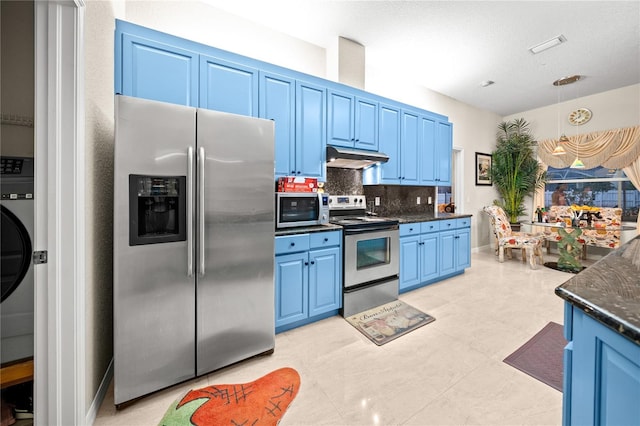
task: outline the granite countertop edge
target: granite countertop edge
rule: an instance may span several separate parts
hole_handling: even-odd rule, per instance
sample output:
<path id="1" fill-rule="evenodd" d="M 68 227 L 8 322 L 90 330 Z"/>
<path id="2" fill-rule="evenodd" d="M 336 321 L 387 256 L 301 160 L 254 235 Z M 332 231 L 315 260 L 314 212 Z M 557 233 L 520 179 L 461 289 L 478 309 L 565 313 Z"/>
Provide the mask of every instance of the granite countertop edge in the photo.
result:
<path id="1" fill-rule="evenodd" d="M 472 217 L 472 214 L 442 214 L 437 217 L 432 213 L 426 213 L 422 214 L 402 214 L 398 215 L 392 214 L 383 216 L 385 217 L 399 220 L 399 224 L 404 224 L 421 222 L 436 221 Z M 342 230 L 341 225 L 329 224 L 304 227 L 298 227 L 279 229 L 275 229 L 275 237 L 282 236 L 310 233 Z"/>
<path id="2" fill-rule="evenodd" d="M 399 220 L 400 224 L 421 222 L 430 221 L 439 221 L 453 219 L 472 217 L 472 214 L 457 214 L 453 213 L 445 214 L 441 214 L 437 217 L 432 213 L 426 213 L 422 214 L 388 215 Z"/>
<path id="3" fill-rule="evenodd" d="M 622 259 L 627 257 L 622 255 L 626 249 L 631 249 L 630 245 L 634 246 L 635 251 L 640 244 L 640 235 L 608 255 L 556 288 L 555 294 L 582 311 L 590 317 L 640 346 L 640 315 L 634 314 L 636 310 L 634 306 L 640 298 L 640 280 L 621 283 L 613 281 L 620 278 L 613 276 L 610 282 L 602 278 L 611 276 L 609 272 L 613 266 L 620 268 Z M 633 293 L 632 298 L 628 300 L 613 292 L 613 288 L 624 285 L 624 291 Z M 638 267 L 631 265 L 630 259 L 628 267 L 632 272 Z"/>
<path id="4" fill-rule="evenodd" d="M 323 225 L 318 225 L 303 227 L 296 227 L 280 229 L 275 229 L 275 237 L 309 233 L 323 232 L 332 231 L 340 231 L 343 229 L 340 225 L 330 224 L 325 224 Z"/>

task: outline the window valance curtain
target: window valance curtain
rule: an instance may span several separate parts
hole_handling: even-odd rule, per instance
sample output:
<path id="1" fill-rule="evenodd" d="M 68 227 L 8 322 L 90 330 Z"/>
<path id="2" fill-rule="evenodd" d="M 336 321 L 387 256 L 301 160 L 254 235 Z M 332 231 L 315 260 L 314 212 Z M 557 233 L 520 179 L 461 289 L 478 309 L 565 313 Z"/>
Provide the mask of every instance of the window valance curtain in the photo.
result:
<path id="1" fill-rule="evenodd" d="M 633 127 L 596 132 L 568 137 L 570 141 L 561 143 L 567 153 L 563 155 L 555 156 L 551 153 L 559 142 L 555 139 L 549 139 L 538 142 L 539 149 L 537 153 L 544 171 L 550 166 L 556 168 L 568 168 L 577 156 L 582 160 L 587 169 L 601 166 L 609 168 L 622 169 L 630 180 L 636 189 L 640 190 L 640 126 Z M 534 205 L 544 206 L 544 187 L 534 193 Z M 640 234 L 640 215 L 638 215 L 637 228 L 637 233 Z"/>
<path id="2" fill-rule="evenodd" d="M 568 137 L 569 141 L 562 144 L 567 154 L 556 156 L 551 154 L 558 143 L 558 139 L 549 139 L 538 142 L 539 147 L 538 154 L 543 163 L 555 168 L 568 168 L 578 155 L 588 169 L 600 166 L 617 169 L 622 169 L 633 163 L 640 155 L 640 126 L 633 127 L 596 132 Z"/>

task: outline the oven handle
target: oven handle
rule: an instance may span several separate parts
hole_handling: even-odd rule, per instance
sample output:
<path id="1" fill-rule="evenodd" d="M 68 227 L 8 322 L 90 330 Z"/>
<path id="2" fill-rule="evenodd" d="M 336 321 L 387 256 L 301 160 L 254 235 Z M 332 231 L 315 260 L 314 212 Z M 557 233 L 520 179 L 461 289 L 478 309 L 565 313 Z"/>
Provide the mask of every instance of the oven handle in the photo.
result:
<path id="1" fill-rule="evenodd" d="M 378 226 L 371 226 L 364 228 L 354 228 L 346 229 L 348 228 L 343 228 L 345 235 L 356 235 L 379 231 L 398 230 L 400 226 L 396 225 L 380 225 Z"/>

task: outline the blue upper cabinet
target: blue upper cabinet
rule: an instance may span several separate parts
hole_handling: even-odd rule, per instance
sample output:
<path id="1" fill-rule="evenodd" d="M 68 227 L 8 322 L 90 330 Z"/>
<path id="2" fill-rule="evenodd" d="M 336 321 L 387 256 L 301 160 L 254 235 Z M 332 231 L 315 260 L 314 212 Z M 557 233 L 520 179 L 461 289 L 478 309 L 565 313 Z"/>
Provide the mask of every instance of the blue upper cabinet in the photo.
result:
<path id="1" fill-rule="evenodd" d="M 420 183 L 423 185 L 429 185 L 433 186 L 437 185 L 436 171 L 434 166 L 436 154 L 436 123 L 434 119 L 429 117 L 420 117 L 421 130 L 420 139 L 420 152 L 421 164 L 422 166 L 420 170 Z"/>
<path id="2" fill-rule="evenodd" d="M 344 93 L 330 90 L 328 94 L 328 144 L 332 145 L 348 147 L 354 147 L 355 138 L 353 125 L 354 121 L 354 96 Z"/>
<path id="3" fill-rule="evenodd" d="M 267 118 L 275 121 L 275 177 L 297 175 L 326 179 L 326 144 L 383 152 L 389 156 L 389 162 L 364 169 L 363 180 L 364 185 L 389 184 L 450 186 L 451 174 L 452 126 L 445 117 L 353 88 L 266 63 L 116 19 L 114 74 L 115 92 L 130 96 L 210 109 L 248 116 Z"/>
<path id="4" fill-rule="evenodd" d="M 355 147 L 357 148 L 377 151 L 379 146 L 378 133 L 378 103 L 368 99 L 356 97 L 355 102 Z"/>
<path id="5" fill-rule="evenodd" d="M 295 156 L 296 162 L 295 175 L 315 177 L 323 181 L 325 180 L 326 142 L 325 126 L 326 122 L 326 90 L 322 86 L 300 81 L 296 81 L 296 131 Z"/>
<path id="6" fill-rule="evenodd" d="M 275 172 L 276 178 L 295 174 L 296 168 L 295 123 L 295 97 L 296 87 L 295 80 L 281 75 L 260 72 L 260 97 L 259 117 L 275 121 Z"/>
<path id="7" fill-rule="evenodd" d="M 200 62 L 199 107 L 248 116 L 258 116 L 258 70 L 212 57 L 200 56 Z"/>
<path id="8" fill-rule="evenodd" d="M 379 150 L 389 156 L 389 161 L 377 166 L 367 168 L 363 172 L 363 183 L 367 185 L 370 184 L 399 184 L 400 182 L 400 118 L 400 109 L 391 105 L 380 103 L 378 113 L 379 118 L 378 122 L 379 126 Z"/>
<path id="9" fill-rule="evenodd" d="M 326 142 L 325 125 L 326 93 L 324 88 L 274 73 L 260 72 L 260 106 L 259 117 L 268 119 L 275 120 L 275 178 L 286 176 L 304 176 L 325 179 L 325 156 Z"/>
<path id="10" fill-rule="evenodd" d="M 435 151 L 435 162 L 434 166 L 436 171 L 437 186 L 451 186 L 452 143 L 452 124 L 448 122 L 439 121 L 437 127 Z"/>
<path id="11" fill-rule="evenodd" d="M 329 89 L 328 96 L 328 144 L 376 151 L 378 147 L 378 102 L 363 98 L 344 92 Z"/>
<path id="12" fill-rule="evenodd" d="M 116 68 L 117 81 L 121 86 L 121 94 L 125 95 L 189 106 L 198 106 L 198 54 L 191 51 L 129 34 L 121 34 L 121 60 L 115 61 L 121 65 L 121 74 Z"/>
<path id="13" fill-rule="evenodd" d="M 400 166 L 401 170 L 401 184 L 406 185 L 419 185 L 419 142 L 420 138 L 419 129 L 419 116 L 416 112 L 410 111 L 401 111 L 401 142 L 400 146 L 401 154 L 400 158 L 401 162 Z"/>

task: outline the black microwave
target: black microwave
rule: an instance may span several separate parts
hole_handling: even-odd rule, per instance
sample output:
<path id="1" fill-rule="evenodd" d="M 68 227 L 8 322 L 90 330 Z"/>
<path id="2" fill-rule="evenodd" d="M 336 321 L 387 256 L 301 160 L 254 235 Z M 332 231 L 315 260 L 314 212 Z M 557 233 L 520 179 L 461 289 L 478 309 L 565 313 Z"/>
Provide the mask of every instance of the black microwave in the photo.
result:
<path id="1" fill-rule="evenodd" d="M 283 192 L 278 192 L 275 194 L 276 212 L 276 228 L 286 228 L 304 226 L 322 225 L 329 222 L 329 195 L 325 193 L 317 193 L 311 192 L 305 193 Z"/>

